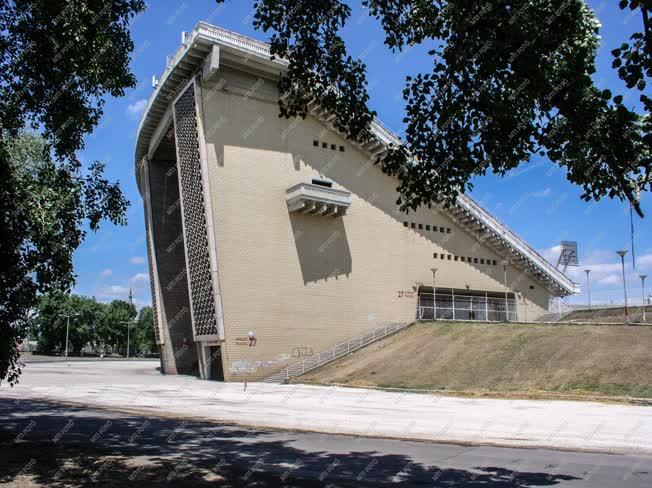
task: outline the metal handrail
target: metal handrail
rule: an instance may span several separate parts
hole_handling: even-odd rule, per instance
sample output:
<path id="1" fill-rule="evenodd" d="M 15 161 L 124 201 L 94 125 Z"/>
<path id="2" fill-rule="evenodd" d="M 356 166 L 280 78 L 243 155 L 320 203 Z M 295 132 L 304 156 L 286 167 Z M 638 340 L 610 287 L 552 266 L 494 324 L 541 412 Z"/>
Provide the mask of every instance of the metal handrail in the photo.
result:
<path id="1" fill-rule="evenodd" d="M 458 199 L 458 203 L 469 211 L 485 225 L 498 235 L 506 239 L 517 251 L 526 256 L 543 271 L 556 279 L 558 283 L 564 283 L 567 288 L 572 292 L 574 288 L 573 282 L 562 273 L 551 265 L 548 261 L 529 245 L 514 231 L 507 226 L 467 195 L 460 195 Z"/>
<path id="2" fill-rule="evenodd" d="M 395 333 L 412 324 L 411 322 L 393 322 L 370 330 L 363 334 L 331 347 L 322 351 L 316 355 L 305 359 L 287 367 L 263 380 L 263 382 L 276 383 L 287 382 L 290 377 L 296 377 L 333 361 L 352 352 Z"/>

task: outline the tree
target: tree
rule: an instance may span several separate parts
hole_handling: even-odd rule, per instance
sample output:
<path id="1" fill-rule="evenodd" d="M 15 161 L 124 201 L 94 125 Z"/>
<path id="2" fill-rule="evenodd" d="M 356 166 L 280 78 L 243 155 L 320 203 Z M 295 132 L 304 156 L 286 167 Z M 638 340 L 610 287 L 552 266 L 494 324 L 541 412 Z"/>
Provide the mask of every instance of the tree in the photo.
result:
<path id="1" fill-rule="evenodd" d="M 67 316 L 71 316 L 68 337 L 68 347 L 71 354 L 79 353 L 87 344 L 94 344 L 97 340 L 97 325 L 103 305 L 90 298 L 56 292 L 40 295 L 31 320 L 31 330 L 36 337 L 37 343 L 37 350 L 42 353 L 50 354 L 56 352 L 63 352 L 66 347 L 66 336 Z"/>
<path id="2" fill-rule="evenodd" d="M 473 189 L 472 178 L 490 171 L 502 175 L 538 154 L 566 169 L 568 180 L 582 187 L 584 200 L 607 197 L 628 200 L 641 216 L 637 192 L 650 189 L 652 178 L 650 100 L 641 94 L 646 115 L 638 114 L 636 106 L 626 106 L 622 96 L 598 89 L 592 81 L 600 24 L 584 0 L 498 0 L 490 3 L 465 0 L 362 0 L 370 15 L 380 21 L 385 33 L 385 44 L 393 51 L 424 42 L 431 46 L 432 71 L 405 77 L 405 138 L 377 162 L 385 172 L 398 177 L 400 198 L 397 202 L 403 210 L 434 204 L 452 205 L 459 194 Z M 271 54 L 289 60 L 288 71 L 280 77 L 280 117 L 306 117 L 309 103 L 317 103 L 335 117 L 334 126 L 346 136 L 361 143 L 370 139 L 369 125 L 375 114 L 367 106 L 365 65 L 349 55 L 339 33 L 352 13 L 346 0 L 258 0 L 255 5 L 254 27 L 271 33 Z M 652 0 L 621 1 L 621 8 L 640 9 L 646 30 L 614 52 L 614 64 L 630 90 L 643 91 L 650 76 L 650 34 L 647 16 Z"/>
<path id="3" fill-rule="evenodd" d="M 101 339 L 105 348 L 109 349 L 113 352 L 126 351 L 127 343 L 127 330 L 128 324 L 133 327 L 133 322 L 137 314 L 134 306 L 127 301 L 123 300 L 115 300 L 105 305 L 100 320 L 98 335 Z"/>
<path id="4" fill-rule="evenodd" d="M 144 306 L 139 312 L 132 335 L 136 351 L 146 354 L 157 351 L 157 348 L 155 340 L 154 327 L 153 311 L 152 307 Z"/>
<path id="5" fill-rule="evenodd" d="M 31 316 L 30 332 L 37 339 L 39 352 L 48 354 L 65 351 L 66 323 L 66 316 L 71 314 L 69 333 L 69 354 L 79 354 L 85 346 L 90 345 L 95 351 L 114 352 L 126 352 L 127 340 L 127 323 L 131 326 L 131 350 L 150 352 L 156 350 L 153 325 L 153 313 L 151 307 L 143 307 L 138 314 L 133 305 L 123 300 L 115 300 L 109 303 L 101 303 L 89 297 L 53 292 L 41 294 Z"/>
<path id="6" fill-rule="evenodd" d="M 145 9 L 145 0 L 93 0 L 79 1 L 17 0 L 0 3 L 0 235 L 0 263 L 0 379 L 14 385 L 20 373 L 18 345 L 25 336 L 29 310 L 36 305 L 38 293 L 69 290 L 74 282 L 72 255 L 85 237 L 84 225 L 95 231 L 104 218 L 118 224 L 123 223 L 127 202 L 116 183 L 109 182 L 103 176 L 104 165 L 95 161 L 84 171 L 75 153 L 83 147 L 83 137 L 94 129 L 103 113 L 103 100 L 106 95 L 123 96 L 126 88 L 135 86 L 135 78 L 129 68 L 129 58 L 133 45 L 128 29 L 129 18 Z M 26 129 L 38 130 L 41 137 L 26 133 Z"/>

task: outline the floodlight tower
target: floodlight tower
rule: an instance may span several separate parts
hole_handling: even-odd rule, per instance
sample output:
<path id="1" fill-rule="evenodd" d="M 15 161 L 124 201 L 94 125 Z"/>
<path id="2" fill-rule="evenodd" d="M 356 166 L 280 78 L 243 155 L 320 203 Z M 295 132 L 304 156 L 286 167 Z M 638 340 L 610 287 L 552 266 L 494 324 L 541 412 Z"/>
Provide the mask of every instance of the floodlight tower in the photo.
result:
<path id="1" fill-rule="evenodd" d="M 577 241 L 561 241 L 561 250 L 556 265 L 556 269 L 558 269 L 562 266 L 561 272 L 565 274 L 568 266 L 579 266 L 578 251 Z M 558 299 L 558 314 L 561 319 L 561 307 L 562 299 L 561 295 Z"/>
<path id="2" fill-rule="evenodd" d="M 559 269 L 560 265 L 563 266 L 562 271 L 565 274 L 568 266 L 579 266 L 578 253 L 578 249 L 577 242 L 573 241 L 561 241 L 561 249 L 559 257 L 557 262 L 556 269 Z"/>

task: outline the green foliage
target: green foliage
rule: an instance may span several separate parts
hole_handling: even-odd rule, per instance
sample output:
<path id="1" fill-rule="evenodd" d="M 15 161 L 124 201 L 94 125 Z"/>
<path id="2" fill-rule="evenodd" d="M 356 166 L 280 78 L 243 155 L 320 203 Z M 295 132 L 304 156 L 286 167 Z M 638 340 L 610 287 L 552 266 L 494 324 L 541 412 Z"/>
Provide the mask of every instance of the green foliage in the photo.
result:
<path id="1" fill-rule="evenodd" d="M 104 96 L 124 96 L 124 90 L 135 85 L 135 79 L 129 68 L 129 57 L 133 47 L 128 28 L 129 18 L 143 10 L 145 0 L 64 0 L 60 1 L 34 0 L 28 1 L 0 2 L 0 235 L 0 261 L 3 265 L 0 271 L 0 381 L 16 382 L 21 371 L 17 344 L 25 337 L 28 311 L 36 305 L 38 293 L 69 290 L 74 282 L 72 255 L 85 236 L 84 225 L 95 231 L 103 218 L 119 224 L 124 222 L 124 213 L 128 203 L 117 186 L 103 178 L 103 164 L 94 161 L 85 172 L 75 155 L 83 146 L 83 137 L 94 129 L 101 117 Z M 38 130 L 42 137 L 28 133 L 29 129 Z"/>
<path id="2" fill-rule="evenodd" d="M 147 306 L 142 308 L 139 312 L 132 335 L 136 350 L 145 354 L 157 352 L 157 346 L 155 341 L 154 322 L 153 311 L 152 307 Z"/>
<path id="3" fill-rule="evenodd" d="M 40 296 L 31 320 L 31 332 L 36 338 L 39 351 L 48 353 L 61 352 L 65 350 L 65 343 L 67 316 L 70 316 L 69 339 L 69 354 L 76 354 L 88 343 L 95 344 L 98 338 L 97 332 L 103 305 L 90 298 L 56 292 L 49 294 L 44 294 Z"/>
<path id="4" fill-rule="evenodd" d="M 566 170 L 568 180 L 582 187 L 584 200 L 608 197 L 629 200 L 641 216 L 637 191 L 650 189 L 652 178 L 650 99 L 641 94 L 646 116 L 623 104 L 623 95 L 597 89 L 593 81 L 595 56 L 599 45 L 599 22 L 584 0 L 500 0 L 488 3 L 463 0 L 363 0 L 363 4 L 385 30 L 385 43 L 392 51 L 423 43 L 431 45 L 432 70 L 407 77 L 403 94 L 406 106 L 405 138 L 378 162 L 386 173 L 398 177 L 401 209 L 405 210 L 435 203 L 452 204 L 458 195 L 473 188 L 472 178 L 490 171 L 500 175 L 529 161 L 532 155 L 540 155 Z M 351 15 L 348 2 L 341 0 L 260 0 L 255 3 L 254 27 L 271 32 L 271 53 L 289 60 L 288 72 L 280 78 L 280 116 L 305 118 L 310 103 L 316 103 L 335 116 L 335 127 L 353 140 L 366 141 L 373 112 L 367 107 L 365 65 L 349 56 L 339 33 Z M 614 54 L 614 64 L 629 89 L 643 91 L 650 76 L 650 36 L 647 16 L 651 1 L 622 1 L 620 7 L 641 10 L 646 34 L 636 34 Z"/>
<path id="5" fill-rule="evenodd" d="M 36 339 L 38 352 L 49 354 L 62 353 L 65 349 L 65 340 L 67 316 L 70 316 L 69 339 L 69 354 L 76 355 L 87 345 L 99 352 L 125 354 L 127 345 L 127 326 L 130 326 L 130 355 L 155 353 L 157 348 L 155 343 L 153 313 L 151 307 L 143 307 L 137 315 L 135 306 L 124 300 L 115 300 L 109 303 L 101 303 L 91 298 L 57 292 L 41 294 L 30 318 L 30 335 Z"/>

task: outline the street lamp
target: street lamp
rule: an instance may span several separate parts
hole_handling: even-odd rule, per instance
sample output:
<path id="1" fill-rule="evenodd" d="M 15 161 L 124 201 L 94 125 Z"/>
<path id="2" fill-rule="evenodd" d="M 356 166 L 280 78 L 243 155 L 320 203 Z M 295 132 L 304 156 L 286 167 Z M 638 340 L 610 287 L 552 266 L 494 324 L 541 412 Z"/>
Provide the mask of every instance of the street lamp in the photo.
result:
<path id="1" fill-rule="evenodd" d="M 645 323 L 646 321 L 646 314 L 645 293 L 645 280 L 647 276 L 646 274 L 639 275 L 642 283 L 642 304 L 643 308 L 642 315 L 642 322 Z"/>
<path id="2" fill-rule="evenodd" d="M 431 268 L 432 273 L 433 277 L 433 320 L 436 320 L 436 276 L 437 268 Z"/>
<path id="3" fill-rule="evenodd" d="M 59 314 L 60 317 L 66 317 L 67 319 L 66 334 L 65 357 L 66 359 L 68 356 L 68 343 L 69 333 L 70 317 L 78 316 L 81 314 L 77 313 L 73 313 L 75 314 Z"/>
<path id="4" fill-rule="evenodd" d="M 617 254 L 621 257 L 621 261 L 623 281 L 624 290 L 625 308 L 625 321 L 627 325 L 629 323 L 628 306 L 627 292 L 626 285 L 625 270 L 624 261 L 624 257 L 627 253 L 626 249 L 625 250 L 617 251 Z"/>
<path id="5" fill-rule="evenodd" d="M 589 269 L 585 270 L 587 282 L 587 294 L 588 292 L 587 300 L 588 310 L 591 310 L 591 296 L 590 283 L 590 279 L 589 275 L 591 270 Z"/>
<path id="6" fill-rule="evenodd" d="M 508 316 L 509 310 L 508 297 L 507 274 L 507 266 L 510 262 L 507 260 L 502 260 L 501 263 L 503 265 L 504 277 L 504 282 L 505 304 L 505 321 L 509 321 L 509 314 Z"/>
<path id="7" fill-rule="evenodd" d="M 119 323 L 123 324 L 127 324 L 128 337 L 127 338 L 127 350 L 126 359 L 129 359 L 130 355 L 129 356 L 130 342 L 130 326 L 133 324 L 134 320 L 129 320 L 131 321 L 122 321 Z"/>

